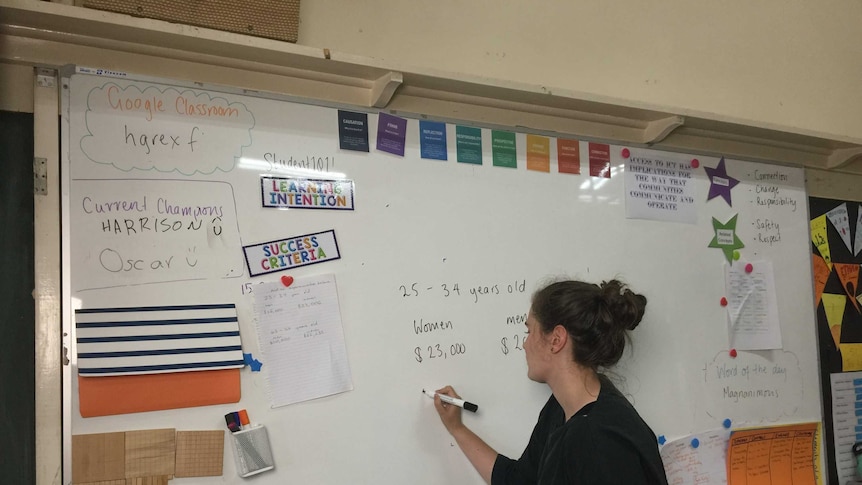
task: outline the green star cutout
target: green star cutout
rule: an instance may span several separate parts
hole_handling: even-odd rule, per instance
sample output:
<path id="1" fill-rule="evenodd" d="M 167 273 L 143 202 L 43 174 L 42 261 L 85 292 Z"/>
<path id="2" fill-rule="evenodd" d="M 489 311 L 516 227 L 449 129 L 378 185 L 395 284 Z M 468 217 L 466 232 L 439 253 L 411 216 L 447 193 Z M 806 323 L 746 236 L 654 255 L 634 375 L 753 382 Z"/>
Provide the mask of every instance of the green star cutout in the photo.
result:
<path id="1" fill-rule="evenodd" d="M 737 235 L 736 232 L 737 213 L 728 222 L 723 224 L 713 217 L 712 222 L 715 235 L 708 247 L 713 248 L 721 248 L 730 264 L 732 265 L 734 251 L 745 246 Z"/>

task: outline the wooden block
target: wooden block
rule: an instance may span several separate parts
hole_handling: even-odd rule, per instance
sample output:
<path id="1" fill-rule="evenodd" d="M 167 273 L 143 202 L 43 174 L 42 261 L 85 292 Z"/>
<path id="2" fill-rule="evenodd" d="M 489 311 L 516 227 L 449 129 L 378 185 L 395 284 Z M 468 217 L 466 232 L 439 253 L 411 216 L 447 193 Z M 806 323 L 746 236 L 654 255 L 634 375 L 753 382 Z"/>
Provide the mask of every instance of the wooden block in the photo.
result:
<path id="1" fill-rule="evenodd" d="M 126 479 L 119 479 L 115 480 L 110 480 L 91 482 L 81 483 L 73 482 L 73 485 L 128 485 Z"/>
<path id="2" fill-rule="evenodd" d="M 72 440 L 72 482 L 76 484 L 125 479 L 125 434 L 121 432 L 108 433 L 73 435 Z"/>
<path id="3" fill-rule="evenodd" d="M 171 478 L 170 476 L 152 476 L 150 477 L 145 477 L 127 478 L 122 485 L 167 485 Z"/>
<path id="4" fill-rule="evenodd" d="M 221 476 L 223 472 L 224 440 L 224 430 L 214 431 L 178 431 L 176 440 L 176 464 L 175 477 L 186 477 Z"/>
<path id="5" fill-rule="evenodd" d="M 176 433 L 174 428 L 164 429 L 129 431 L 125 432 L 125 478 L 168 476 L 173 476 L 175 468 L 175 439 Z"/>

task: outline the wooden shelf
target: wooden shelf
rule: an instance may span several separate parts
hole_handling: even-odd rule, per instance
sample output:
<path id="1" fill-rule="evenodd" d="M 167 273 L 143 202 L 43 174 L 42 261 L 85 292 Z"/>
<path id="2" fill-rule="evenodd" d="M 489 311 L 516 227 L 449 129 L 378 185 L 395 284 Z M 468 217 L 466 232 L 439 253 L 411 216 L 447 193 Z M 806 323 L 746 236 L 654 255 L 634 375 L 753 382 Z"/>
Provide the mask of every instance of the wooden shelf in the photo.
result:
<path id="1" fill-rule="evenodd" d="M 657 148 L 688 153 L 722 155 L 734 158 L 810 167 L 839 172 L 862 173 L 862 139 L 844 139 L 816 133 L 798 132 L 786 127 L 760 126 L 742 120 L 720 119 L 705 113 L 677 112 L 611 98 L 404 66 L 323 49 L 53 3 L 28 0 L 0 0 L 0 62 L 56 68 L 71 64 L 94 67 L 215 86 L 231 86 L 246 93 L 312 102 L 326 105 L 360 107 L 370 111 L 384 110 L 410 116 L 512 128 L 520 131 Z"/>

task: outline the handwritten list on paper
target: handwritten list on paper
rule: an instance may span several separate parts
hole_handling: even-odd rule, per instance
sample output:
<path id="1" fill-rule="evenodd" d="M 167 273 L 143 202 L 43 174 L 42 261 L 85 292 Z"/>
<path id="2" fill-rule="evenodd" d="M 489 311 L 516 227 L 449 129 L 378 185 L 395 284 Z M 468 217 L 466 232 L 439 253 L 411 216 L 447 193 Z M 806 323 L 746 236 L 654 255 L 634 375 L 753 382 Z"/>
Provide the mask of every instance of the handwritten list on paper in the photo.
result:
<path id="1" fill-rule="evenodd" d="M 723 485 L 727 483 L 726 454 L 730 431 L 725 429 L 719 429 L 691 435 L 667 443 L 661 447 L 661 455 L 669 485 L 697 484 L 702 485 Z M 694 447 L 691 442 L 697 438 L 698 447 Z"/>
<path id="2" fill-rule="evenodd" d="M 738 264 L 725 267 L 725 282 L 730 320 L 730 347 L 739 350 L 764 350 L 781 348 L 781 335 L 778 317 L 778 311 L 772 263 L 767 261 L 759 261 L 748 264 Z"/>
<path id="3" fill-rule="evenodd" d="M 328 274 L 309 277 L 296 280 L 289 286 L 277 282 L 260 284 L 254 291 L 254 302 L 259 343 L 265 358 L 265 369 L 270 393 L 272 408 L 305 401 L 348 391 L 353 389 L 352 378 L 346 351 L 337 293 L 337 288 L 334 275 Z"/>

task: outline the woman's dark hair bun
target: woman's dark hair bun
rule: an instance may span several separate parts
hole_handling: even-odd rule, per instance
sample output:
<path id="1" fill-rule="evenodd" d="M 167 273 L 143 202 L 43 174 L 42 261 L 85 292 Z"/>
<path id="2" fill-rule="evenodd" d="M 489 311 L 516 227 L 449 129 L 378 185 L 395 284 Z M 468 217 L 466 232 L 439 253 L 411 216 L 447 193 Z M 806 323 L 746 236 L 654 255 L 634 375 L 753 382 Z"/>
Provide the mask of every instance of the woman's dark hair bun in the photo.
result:
<path id="1" fill-rule="evenodd" d="M 618 362 L 622 355 L 628 338 L 627 331 L 636 328 L 643 317 L 646 304 L 646 298 L 629 290 L 623 283 L 615 279 L 596 284 L 573 280 L 568 280 L 553 282 L 534 293 L 531 308 L 531 313 L 541 326 L 542 332 L 547 333 L 560 324 L 564 327 L 571 338 L 573 357 L 575 362 L 593 369 L 608 367 Z"/>
<path id="2" fill-rule="evenodd" d="M 627 330 L 634 330 L 639 324 L 643 318 L 647 301 L 645 296 L 635 293 L 629 289 L 621 282 L 615 279 L 608 281 L 603 281 L 600 286 L 601 291 L 600 297 L 614 317 L 613 320 Z"/>

